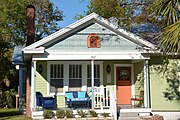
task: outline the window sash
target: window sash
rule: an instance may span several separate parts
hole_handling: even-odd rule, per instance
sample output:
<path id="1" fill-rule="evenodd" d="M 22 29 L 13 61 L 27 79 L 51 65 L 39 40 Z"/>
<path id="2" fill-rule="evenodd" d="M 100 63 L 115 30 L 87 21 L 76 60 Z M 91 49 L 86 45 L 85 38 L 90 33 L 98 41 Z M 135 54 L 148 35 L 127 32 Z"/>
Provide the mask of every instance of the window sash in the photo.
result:
<path id="1" fill-rule="evenodd" d="M 64 74 L 63 76 L 64 72 L 64 65 L 62 64 L 51 64 L 50 67 L 50 93 L 56 93 L 54 92 L 61 93 L 63 92 L 64 80 L 63 82 L 64 78 L 63 80 Z"/>
<path id="2" fill-rule="evenodd" d="M 70 64 L 69 67 L 69 90 L 72 91 L 77 91 L 81 90 L 82 84 L 82 65 L 76 64 Z"/>
<path id="3" fill-rule="evenodd" d="M 96 65 L 94 65 L 94 79 L 100 79 L 100 65 L 98 64 Z M 87 79 L 90 79 L 91 77 L 91 65 L 87 65 Z"/>
<path id="4" fill-rule="evenodd" d="M 101 65 L 97 64 L 95 65 L 94 66 L 94 86 L 99 87 L 100 85 L 100 66 Z M 92 83 L 91 80 L 91 65 L 87 65 L 87 87 L 91 87 L 92 86 L 91 83 Z"/>
<path id="5" fill-rule="evenodd" d="M 100 79 L 94 79 L 94 86 L 99 87 L 100 85 Z M 92 84 L 91 79 L 87 79 L 87 87 L 92 87 L 92 85 L 91 82 Z"/>

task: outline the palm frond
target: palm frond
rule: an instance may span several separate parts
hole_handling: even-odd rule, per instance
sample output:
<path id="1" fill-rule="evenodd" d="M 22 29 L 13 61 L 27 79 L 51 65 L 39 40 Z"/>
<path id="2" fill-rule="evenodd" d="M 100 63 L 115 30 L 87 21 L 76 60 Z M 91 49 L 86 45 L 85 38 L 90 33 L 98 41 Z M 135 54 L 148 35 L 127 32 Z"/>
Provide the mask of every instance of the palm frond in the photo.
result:
<path id="1" fill-rule="evenodd" d="M 177 21 L 177 22 L 164 28 L 164 32 L 160 34 L 160 36 L 159 37 L 161 46 L 164 48 L 164 52 L 171 52 L 180 53 L 180 46 L 178 46 L 180 43 L 180 21 Z"/>

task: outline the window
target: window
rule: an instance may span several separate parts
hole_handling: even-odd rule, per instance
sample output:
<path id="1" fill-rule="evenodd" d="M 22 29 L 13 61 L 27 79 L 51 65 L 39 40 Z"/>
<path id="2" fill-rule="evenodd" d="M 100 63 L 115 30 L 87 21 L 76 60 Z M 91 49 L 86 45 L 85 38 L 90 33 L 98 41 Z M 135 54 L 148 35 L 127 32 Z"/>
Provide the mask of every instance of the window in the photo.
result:
<path id="1" fill-rule="evenodd" d="M 100 85 L 100 65 L 94 65 L 94 86 L 95 86 L 99 87 Z M 87 87 L 91 87 L 92 86 L 91 83 L 91 65 L 87 65 Z"/>
<path id="2" fill-rule="evenodd" d="M 81 90 L 82 82 L 82 66 L 80 65 L 70 64 L 69 67 L 69 91 L 80 91 Z"/>
<path id="3" fill-rule="evenodd" d="M 63 92 L 63 70 L 64 72 L 63 68 L 64 68 L 63 64 L 51 64 L 50 67 L 50 93 L 56 93 L 54 92 L 61 93 Z"/>

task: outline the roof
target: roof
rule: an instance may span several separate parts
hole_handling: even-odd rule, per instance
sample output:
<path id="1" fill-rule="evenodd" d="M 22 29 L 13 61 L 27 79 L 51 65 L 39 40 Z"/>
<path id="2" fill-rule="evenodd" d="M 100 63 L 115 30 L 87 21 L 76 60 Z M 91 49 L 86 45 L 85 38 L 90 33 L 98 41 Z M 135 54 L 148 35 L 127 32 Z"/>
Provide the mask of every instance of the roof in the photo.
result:
<path id="1" fill-rule="evenodd" d="M 136 35 L 130 32 L 118 27 L 102 17 L 95 13 L 90 13 L 92 14 L 88 15 L 72 24 L 44 38 L 24 48 L 23 49 L 24 53 L 44 53 L 44 45 L 49 43 L 56 42 L 57 38 L 60 37 L 66 37 L 64 36 L 71 34 L 73 30 L 74 31 L 78 29 L 80 30 L 83 27 L 87 26 L 93 23 L 97 23 L 111 30 L 117 34 L 122 36 L 137 44 L 138 44 L 146 49 L 156 50 L 156 46 L 148 41 L 143 39 Z"/>
<path id="2" fill-rule="evenodd" d="M 22 50 L 23 46 L 15 46 L 12 58 L 12 64 L 16 65 L 20 65 L 24 64 L 23 54 Z"/>

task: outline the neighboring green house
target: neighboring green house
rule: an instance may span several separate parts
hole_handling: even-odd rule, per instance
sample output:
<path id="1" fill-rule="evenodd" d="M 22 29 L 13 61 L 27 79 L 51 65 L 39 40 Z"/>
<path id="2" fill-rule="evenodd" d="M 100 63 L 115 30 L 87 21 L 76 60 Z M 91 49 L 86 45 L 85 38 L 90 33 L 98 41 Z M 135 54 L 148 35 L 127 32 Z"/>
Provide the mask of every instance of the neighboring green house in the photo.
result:
<path id="1" fill-rule="evenodd" d="M 118 112 L 125 110 L 125 111 L 148 112 L 163 114 L 167 119 L 169 116 L 178 117 L 180 110 L 180 88 L 179 81 L 180 72 L 178 67 L 180 64 L 177 59 L 165 59 L 169 56 L 163 56 L 161 52 L 159 51 L 157 46 L 139 37 L 134 34 L 117 27 L 105 19 L 94 13 L 93 13 L 62 29 L 23 49 L 25 62 L 27 60 L 32 60 L 31 85 L 31 108 L 33 113 L 37 107 L 35 94 L 38 90 L 40 92 L 45 96 L 52 96 L 57 94 L 57 103 L 58 107 L 65 107 L 65 91 L 86 91 L 91 96 L 92 102 L 92 108 L 101 112 L 108 112 L 112 115 L 116 116 Z M 138 96 L 139 94 L 141 97 L 136 98 L 133 96 Z M 19 89 L 22 91 L 22 84 Z M 161 112 L 168 112 L 165 114 Z"/>

